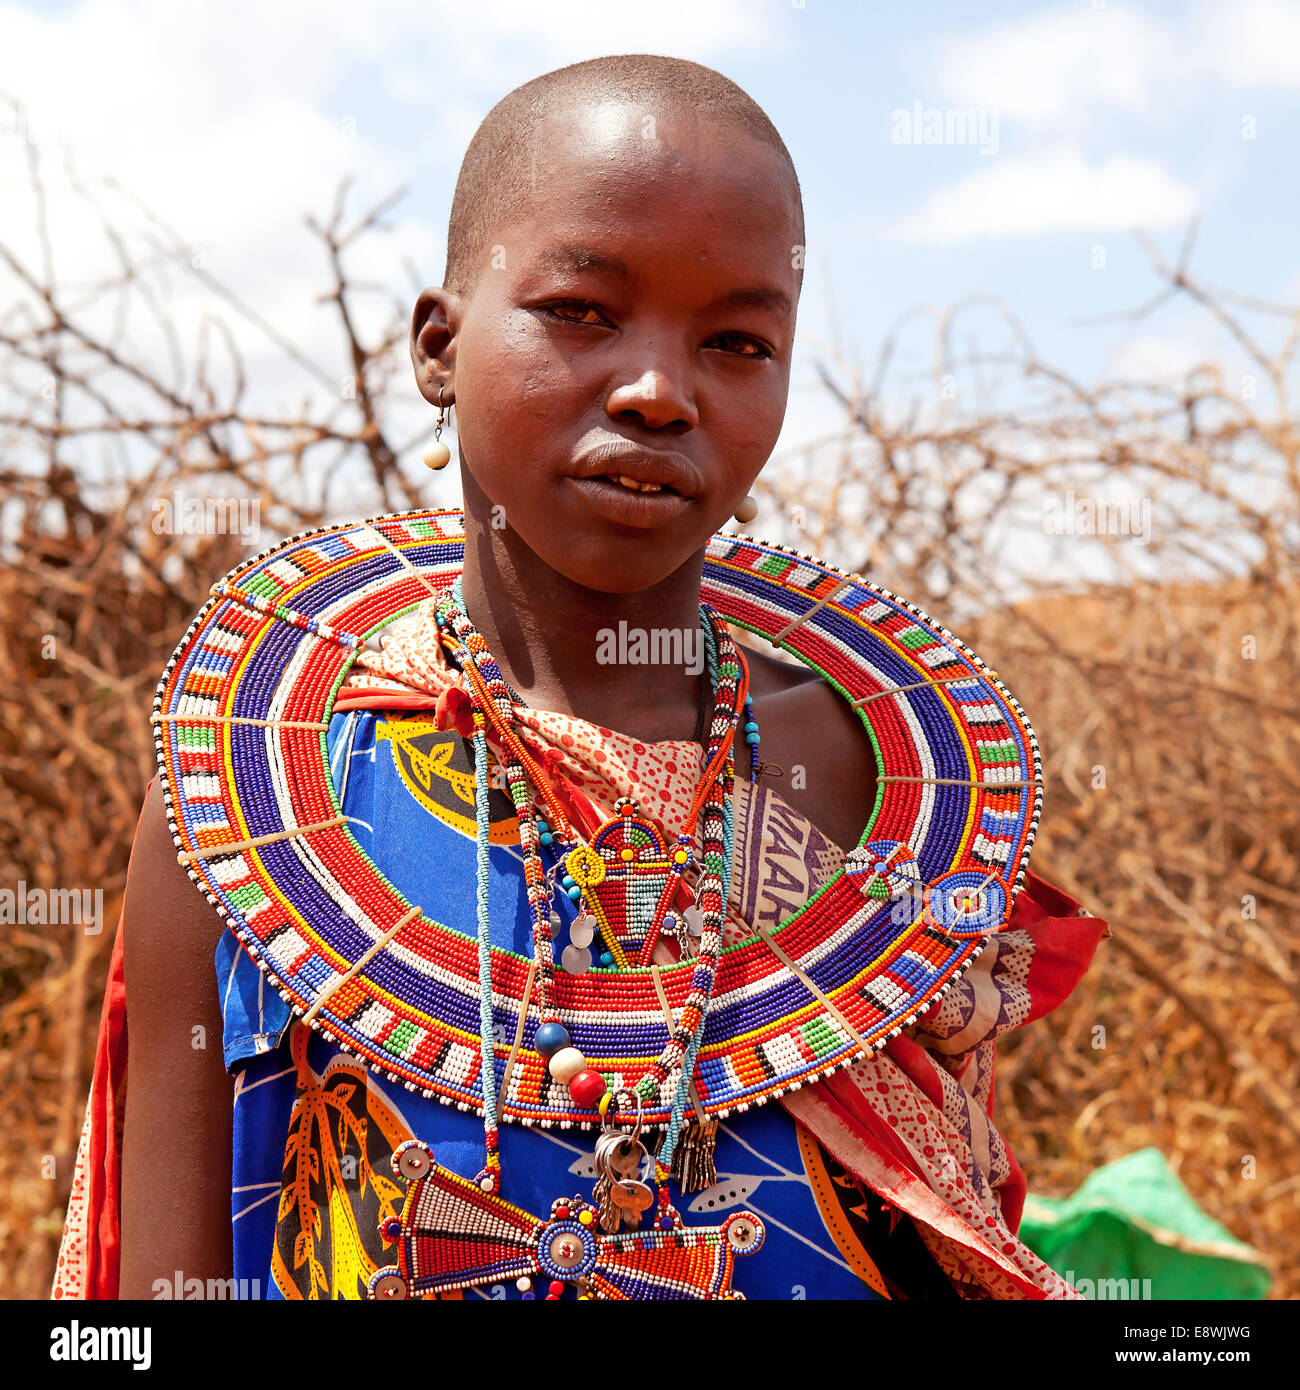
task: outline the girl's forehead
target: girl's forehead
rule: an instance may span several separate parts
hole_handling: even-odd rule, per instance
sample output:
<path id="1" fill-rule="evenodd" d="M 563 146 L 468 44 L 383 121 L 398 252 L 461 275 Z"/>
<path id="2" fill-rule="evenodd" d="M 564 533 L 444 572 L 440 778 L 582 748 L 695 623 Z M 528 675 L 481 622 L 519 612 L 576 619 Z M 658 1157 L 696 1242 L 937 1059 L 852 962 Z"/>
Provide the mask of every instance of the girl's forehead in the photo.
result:
<path id="1" fill-rule="evenodd" d="M 752 190 L 759 187 L 794 189 L 789 169 L 775 149 L 733 123 L 699 112 L 633 102 L 600 102 L 555 113 L 540 125 L 534 136 L 532 183 L 539 192 L 562 181 L 569 193 L 586 187 L 604 193 L 621 184 L 648 193 L 708 185 Z"/>
<path id="2" fill-rule="evenodd" d="M 498 286 L 619 283 L 673 284 L 692 301 L 710 302 L 740 288 L 769 295 L 762 307 L 797 300 L 799 277 L 792 264 L 792 247 L 802 239 L 799 196 L 790 168 L 778 152 L 732 122 L 629 102 L 601 102 L 554 113 L 538 123 L 528 151 L 519 151 L 527 169 L 488 244 L 503 248 Z"/>

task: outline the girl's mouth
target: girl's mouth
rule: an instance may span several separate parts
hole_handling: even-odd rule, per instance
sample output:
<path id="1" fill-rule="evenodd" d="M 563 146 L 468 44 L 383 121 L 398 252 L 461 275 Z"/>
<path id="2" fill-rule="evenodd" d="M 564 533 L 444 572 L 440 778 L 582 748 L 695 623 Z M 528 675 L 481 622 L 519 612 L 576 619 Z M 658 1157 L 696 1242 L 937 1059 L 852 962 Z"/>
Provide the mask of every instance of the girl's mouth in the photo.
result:
<path id="1" fill-rule="evenodd" d="M 614 475 L 579 478 L 570 477 L 567 481 L 580 492 L 589 506 L 604 519 L 617 525 L 642 530 L 654 529 L 681 518 L 691 504 L 690 500 L 667 485 L 656 483 L 641 483 L 624 475 Z"/>
<path id="2" fill-rule="evenodd" d="M 649 482 L 639 482 L 633 478 L 623 475 L 606 474 L 601 475 L 603 479 L 614 482 L 630 489 L 642 492 L 658 492 L 664 490 L 673 491 L 664 484 Z"/>

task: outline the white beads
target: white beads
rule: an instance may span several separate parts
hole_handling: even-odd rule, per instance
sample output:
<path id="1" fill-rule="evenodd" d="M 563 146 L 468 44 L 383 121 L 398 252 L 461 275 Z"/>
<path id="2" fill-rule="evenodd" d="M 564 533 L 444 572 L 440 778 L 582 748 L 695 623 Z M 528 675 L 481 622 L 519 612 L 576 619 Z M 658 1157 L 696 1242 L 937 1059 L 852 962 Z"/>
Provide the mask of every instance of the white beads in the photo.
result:
<path id="1" fill-rule="evenodd" d="M 548 1070 L 551 1077 L 562 1084 L 567 1084 L 587 1066 L 586 1059 L 577 1048 L 571 1046 L 560 1049 L 552 1056 L 548 1065 Z"/>

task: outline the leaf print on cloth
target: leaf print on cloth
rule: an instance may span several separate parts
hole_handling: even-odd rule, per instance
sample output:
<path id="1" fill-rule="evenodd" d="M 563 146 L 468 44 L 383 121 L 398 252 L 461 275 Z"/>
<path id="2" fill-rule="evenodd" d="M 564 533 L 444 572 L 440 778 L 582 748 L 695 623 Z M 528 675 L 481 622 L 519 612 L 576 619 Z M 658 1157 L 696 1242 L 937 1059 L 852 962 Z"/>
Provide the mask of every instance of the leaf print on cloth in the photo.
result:
<path id="1" fill-rule="evenodd" d="M 288 1129 L 271 1272 L 285 1299 L 365 1299 L 368 1279 L 384 1258 L 379 1222 L 399 1214 L 404 1190 L 391 1176 L 390 1155 L 396 1146 L 413 1136 L 380 1095 L 367 1084 L 365 1065 L 339 1054 L 318 1077 L 306 1055 L 311 1032 L 296 1020 L 291 1027 L 291 1052 L 297 1077 L 297 1094 Z"/>
<path id="2" fill-rule="evenodd" d="M 868 1215 L 866 1191 L 847 1171 L 827 1154 L 803 1125 L 796 1124 L 800 1154 L 824 1223 L 844 1259 L 861 1279 L 886 1299 L 891 1297 L 885 1280 L 867 1248 Z"/>

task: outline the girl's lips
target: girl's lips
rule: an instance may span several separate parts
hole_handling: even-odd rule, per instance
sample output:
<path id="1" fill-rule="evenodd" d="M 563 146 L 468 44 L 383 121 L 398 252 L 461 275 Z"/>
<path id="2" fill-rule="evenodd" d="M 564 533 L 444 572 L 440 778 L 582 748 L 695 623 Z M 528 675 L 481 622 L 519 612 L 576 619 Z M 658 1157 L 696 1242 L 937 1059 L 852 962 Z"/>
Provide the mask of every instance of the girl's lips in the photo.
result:
<path id="1" fill-rule="evenodd" d="M 589 506 L 603 518 L 616 524 L 643 530 L 656 528 L 680 518 L 692 503 L 690 499 L 666 488 L 657 492 L 636 491 L 602 477 L 580 478 L 569 477 L 568 481 L 581 493 Z"/>

